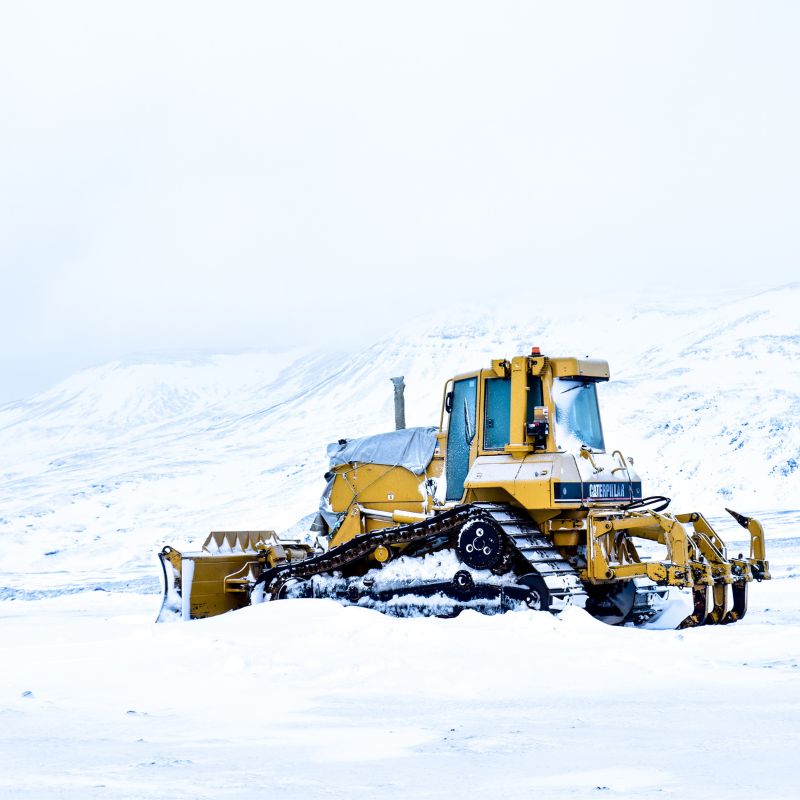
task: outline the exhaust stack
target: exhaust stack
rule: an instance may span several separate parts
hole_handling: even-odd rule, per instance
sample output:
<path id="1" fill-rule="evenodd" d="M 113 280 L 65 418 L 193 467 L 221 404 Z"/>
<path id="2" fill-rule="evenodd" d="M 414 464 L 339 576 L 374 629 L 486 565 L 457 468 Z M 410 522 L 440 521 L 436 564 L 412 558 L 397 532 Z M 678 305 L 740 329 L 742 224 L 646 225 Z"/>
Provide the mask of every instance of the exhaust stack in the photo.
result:
<path id="1" fill-rule="evenodd" d="M 404 390 L 405 386 L 404 381 L 404 376 L 400 376 L 391 378 L 394 388 L 395 424 L 397 430 L 406 429 L 405 419 Z"/>

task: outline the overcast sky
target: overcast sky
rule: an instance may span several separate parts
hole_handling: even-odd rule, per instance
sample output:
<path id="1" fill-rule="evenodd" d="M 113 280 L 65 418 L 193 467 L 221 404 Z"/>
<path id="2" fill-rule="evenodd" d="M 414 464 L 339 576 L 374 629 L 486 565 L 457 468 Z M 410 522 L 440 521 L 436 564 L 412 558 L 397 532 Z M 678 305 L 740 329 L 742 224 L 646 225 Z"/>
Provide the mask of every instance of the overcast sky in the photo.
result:
<path id="1" fill-rule="evenodd" d="M 134 351 L 182 348 L 230 350 L 313 339 L 347 346 L 384 334 L 399 316 L 491 297 L 530 295 L 532 316 L 538 302 L 587 303 L 595 289 L 700 294 L 755 291 L 799 279 L 800 4 L 793 2 L 408 2 L 74 2 L 60 2 L 3 3 L 0 13 L 0 402 L 27 396 L 82 367 Z"/>

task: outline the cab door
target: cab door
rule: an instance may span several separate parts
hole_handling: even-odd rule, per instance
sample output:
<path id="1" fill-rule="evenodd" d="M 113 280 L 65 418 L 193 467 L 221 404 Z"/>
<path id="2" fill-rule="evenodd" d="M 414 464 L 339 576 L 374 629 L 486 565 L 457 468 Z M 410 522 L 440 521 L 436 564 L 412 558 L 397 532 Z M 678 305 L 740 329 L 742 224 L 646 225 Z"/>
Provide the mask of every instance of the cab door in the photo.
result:
<path id="1" fill-rule="evenodd" d="M 455 381 L 453 385 L 448 431 L 446 461 L 446 500 L 460 500 L 464 492 L 464 483 L 469 470 L 470 449 L 476 433 L 477 376 Z"/>

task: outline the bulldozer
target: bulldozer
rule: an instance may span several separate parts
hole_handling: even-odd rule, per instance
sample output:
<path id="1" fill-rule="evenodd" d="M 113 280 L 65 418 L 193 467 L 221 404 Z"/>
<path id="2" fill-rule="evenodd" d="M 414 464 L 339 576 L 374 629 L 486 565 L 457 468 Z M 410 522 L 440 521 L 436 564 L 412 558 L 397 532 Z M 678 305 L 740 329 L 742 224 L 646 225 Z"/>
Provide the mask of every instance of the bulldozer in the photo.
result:
<path id="1" fill-rule="evenodd" d="M 749 553 L 729 557 L 726 544 L 701 512 L 669 513 L 667 496 L 645 496 L 632 459 L 605 444 L 596 388 L 611 377 L 608 362 L 599 359 L 545 356 L 536 347 L 528 354 L 492 360 L 488 367 L 454 376 L 445 382 L 438 427 L 405 429 L 402 378 L 394 378 L 396 430 L 358 439 L 342 439 L 328 447 L 330 466 L 316 519 L 305 537 L 287 539 L 270 530 L 211 532 L 198 552 L 181 552 L 167 545 L 160 553 L 165 593 L 158 621 L 199 619 L 271 600 L 317 597 L 375 609 L 394 616 L 455 616 L 468 608 L 487 614 L 533 610 L 557 613 L 572 605 L 611 625 L 650 626 L 667 619 L 671 628 L 733 623 L 746 615 L 749 583 L 770 578 L 763 528 L 757 519 L 726 509 L 749 534 Z"/>

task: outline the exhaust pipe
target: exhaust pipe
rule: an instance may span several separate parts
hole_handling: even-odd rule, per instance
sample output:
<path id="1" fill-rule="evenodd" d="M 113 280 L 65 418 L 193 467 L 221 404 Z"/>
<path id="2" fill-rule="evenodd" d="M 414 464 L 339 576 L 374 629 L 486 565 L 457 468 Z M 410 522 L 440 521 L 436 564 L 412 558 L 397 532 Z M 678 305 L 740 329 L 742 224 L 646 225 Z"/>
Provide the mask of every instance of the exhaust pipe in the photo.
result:
<path id="1" fill-rule="evenodd" d="M 404 376 L 400 376 L 391 378 L 394 388 L 395 424 L 397 430 L 406 429 L 405 419 L 404 392 L 405 385 L 404 382 Z"/>

